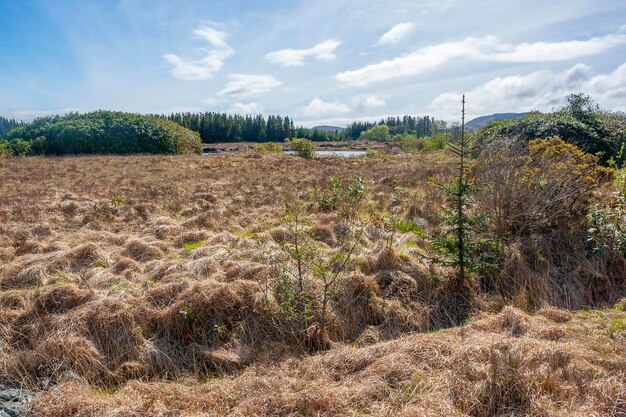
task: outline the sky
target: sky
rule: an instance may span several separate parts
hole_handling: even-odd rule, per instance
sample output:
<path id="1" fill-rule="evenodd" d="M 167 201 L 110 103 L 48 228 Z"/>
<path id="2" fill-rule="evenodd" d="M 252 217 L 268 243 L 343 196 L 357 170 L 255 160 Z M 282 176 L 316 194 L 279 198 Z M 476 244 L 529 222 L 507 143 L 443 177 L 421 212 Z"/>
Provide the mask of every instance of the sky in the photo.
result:
<path id="1" fill-rule="evenodd" d="M 313 0 L 0 0 L 0 116 L 29 121 L 42 115 L 102 109 L 149 113 L 222 111 L 243 114 L 286 114 L 303 126 L 326 124 L 343 126 L 354 120 L 375 120 L 393 115 L 428 115 L 448 121 L 460 120 L 460 94 L 466 94 L 468 118 L 499 112 L 548 111 L 561 105 L 568 94 L 581 92 L 591 95 L 603 108 L 626 111 L 626 1 L 620 0 Z"/>

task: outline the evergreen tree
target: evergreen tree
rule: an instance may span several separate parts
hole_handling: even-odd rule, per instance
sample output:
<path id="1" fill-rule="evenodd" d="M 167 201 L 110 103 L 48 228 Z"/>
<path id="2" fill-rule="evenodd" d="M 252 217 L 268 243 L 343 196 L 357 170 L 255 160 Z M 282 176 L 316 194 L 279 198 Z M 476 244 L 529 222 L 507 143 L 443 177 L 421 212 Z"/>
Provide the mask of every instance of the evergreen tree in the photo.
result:
<path id="1" fill-rule="evenodd" d="M 432 237 L 433 249 L 438 256 L 434 261 L 456 268 L 456 282 L 459 287 L 463 287 L 471 272 L 480 271 L 496 265 L 497 257 L 487 249 L 494 247 L 494 242 L 486 238 L 483 231 L 485 230 L 483 216 L 475 216 L 470 214 L 471 196 L 476 191 L 476 187 L 469 179 L 467 169 L 467 162 L 473 150 L 467 135 L 465 135 L 465 97 L 463 94 L 462 105 L 462 120 L 460 128 L 456 130 L 448 144 L 450 150 L 458 159 L 456 165 L 457 175 L 451 183 L 440 187 L 446 195 L 446 206 L 443 213 L 439 218 L 443 224 L 451 228 L 442 236 Z"/>

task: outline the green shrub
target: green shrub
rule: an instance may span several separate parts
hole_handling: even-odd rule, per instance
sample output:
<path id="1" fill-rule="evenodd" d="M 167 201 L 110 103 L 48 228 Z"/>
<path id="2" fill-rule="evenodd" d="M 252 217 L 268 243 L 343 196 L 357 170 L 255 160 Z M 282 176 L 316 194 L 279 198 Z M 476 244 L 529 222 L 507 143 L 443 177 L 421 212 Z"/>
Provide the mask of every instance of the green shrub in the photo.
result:
<path id="1" fill-rule="evenodd" d="M 8 142 L 8 146 L 14 156 L 26 156 L 32 154 L 32 147 L 30 142 L 19 138 Z"/>
<path id="2" fill-rule="evenodd" d="M 349 180 L 339 177 L 330 177 L 326 184 L 322 187 L 317 186 L 312 189 L 313 198 L 316 202 L 320 211 L 327 212 L 335 211 L 342 217 L 351 218 L 359 208 L 367 196 L 368 192 L 367 185 L 362 177 L 355 175 Z"/>
<path id="3" fill-rule="evenodd" d="M 381 142 L 387 142 L 391 140 L 390 131 L 389 126 L 385 125 L 379 125 L 371 128 L 361 133 L 358 139 L 361 140 L 365 140 Z"/>
<path id="4" fill-rule="evenodd" d="M 626 141 L 626 116 L 621 113 L 610 112 L 599 108 L 589 97 L 578 94 L 569 96 L 567 100 L 567 105 L 557 111 L 550 113 L 531 112 L 523 117 L 511 120 L 493 122 L 484 127 L 477 132 L 477 143 L 479 152 L 494 148 L 510 147 L 514 144 L 524 143 L 537 138 L 544 139 L 555 136 L 561 137 L 564 141 L 575 145 L 584 151 L 591 154 L 601 153 L 600 161 L 605 164 L 618 153 L 620 148 Z"/>
<path id="5" fill-rule="evenodd" d="M 306 159 L 310 159 L 314 157 L 315 153 L 313 145 L 311 141 L 307 139 L 301 138 L 291 138 L 289 142 L 291 150 L 295 151 L 300 156 Z"/>
<path id="6" fill-rule="evenodd" d="M 444 134 L 439 133 L 425 139 L 425 145 L 426 149 L 433 151 L 437 150 L 441 150 L 445 149 L 447 144 L 447 140 Z"/>
<path id="7" fill-rule="evenodd" d="M 14 155 L 43 154 L 61 155 L 68 154 L 135 154 L 139 153 L 156 154 L 168 154 L 201 153 L 200 135 L 173 122 L 154 117 L 120 112 L 98 111 L 81 115 L 74 113 L 63 116 L 52 116 L 37 119 L 30 124 L 17 127 L 7 134 L 5 138 Z"/>
<path id="8" fill-rule="evenodd" d="M 8 142 L 0 142 L 0 156 L 9 156 L 14 154 L 9 146 Z"/>

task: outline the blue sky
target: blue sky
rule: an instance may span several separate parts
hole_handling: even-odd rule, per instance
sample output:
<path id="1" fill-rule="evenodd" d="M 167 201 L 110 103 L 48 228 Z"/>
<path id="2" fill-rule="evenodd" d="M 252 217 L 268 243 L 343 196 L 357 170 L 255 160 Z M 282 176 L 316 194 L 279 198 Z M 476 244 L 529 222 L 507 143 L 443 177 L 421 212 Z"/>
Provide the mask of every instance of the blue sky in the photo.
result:
<path id="1" fill-rule="evenodd" d="M 182 111 L 219 111 L 289 115 L 304 126 L 323 123 L 343 125 L 352 120 L 368 120 L 390 115 L 427 114 L 447 120 L 458 119 L 460 93 L 466 93 L 469 117 L 505 111 L 551 110 L 570 92 L 588 92 L 605 108 L 626 111 L 626 2 L 620 0 L 482 1 L 458 0 L 326 0 L 304 1 L 186 0 L 172 1 L 150 0 L 0 0 L 0 115 L 28 120 L 44 114 L 107 109 L 146 113 Z"/>

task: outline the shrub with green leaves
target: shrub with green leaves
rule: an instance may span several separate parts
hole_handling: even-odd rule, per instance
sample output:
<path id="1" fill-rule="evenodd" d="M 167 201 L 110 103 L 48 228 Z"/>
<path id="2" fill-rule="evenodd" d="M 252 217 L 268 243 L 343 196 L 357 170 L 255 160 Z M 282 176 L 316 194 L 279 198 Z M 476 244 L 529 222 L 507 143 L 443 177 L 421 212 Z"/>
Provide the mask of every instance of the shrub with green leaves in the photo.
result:
<path id="1" fill-rule="evenodd" d="M 391 138 L 389 126 L 385 125 L 379 125 L 372 127 L 361 133 L 358 139 L 360 140 L 364 140 L 382 142 L 387 142 L 391 140 Z"/>
<path id="2" fill-rule="evenodd" d="M 626 114 L 600 109 L 590 97 L 582 94 L 572 94 L 567 99 L 567 104 L 557 111 L 549 113 L 531 112 L 523 117 L 511 120 L 492 122 L 477 132 L 477 140 L 478 150 L 483 151 L 493 148 L 501 148 L 523 143 L 539 138 L 544 139 L 556 136 L 590 154 L 601 153 L 601 161 L 605 163 L 619 152 L 620 147 L 626 142 Z"/>
<path id="3" fill-rule="evenodd" d="M 296 152 L 300 156 L 306 159 L 310 159 L 314 157 L 315 153 L 313 145 L 311 141 L 307 139 L 301 138 L 289 138 L 290 149 Z"/>
<path id="4" fill-rule="evenodd" d="M 29 124 L 19 126 L 8 133 L 5 137 L 6 145 L 14 155 L 114 154 L 170 154 L 201 153 L 200 139 L 198 134 L 173 122 L 155 117 L 119 112 L 97 111 L 84 114 L 73 113 L 63 116 L 52 116 L 40 118 Z"/>
<path id="5" fill-rule="evenodd" d="M 619 166 L 617 161 L 622 160 L 626 151 L 626 144 L 621 147 L 619 153 L 609 161 L 609 165 L 616 171 L 615 188 L 607 205 L 603 206 L 596 205 L 588 216 L 589 225 L 587 242 L 589 246 L 589 251 L 594 255 L 602 255 L 608 252 L 615 252 L 622 253 L 626 258 L 626 162 Z"/>
<path id="6" fill-rule="evenodd" d="M 330 177 L 324 186 L 317 186 L 313 188 L 312 193 L 320 211 L 327 212 L 335 211 L 342 217 L 352 217 L 358 209 L 367 196 L 368 192 L 367 185 L 362 177 L 355 175 L 348 180 L 341 177 Z"/>

